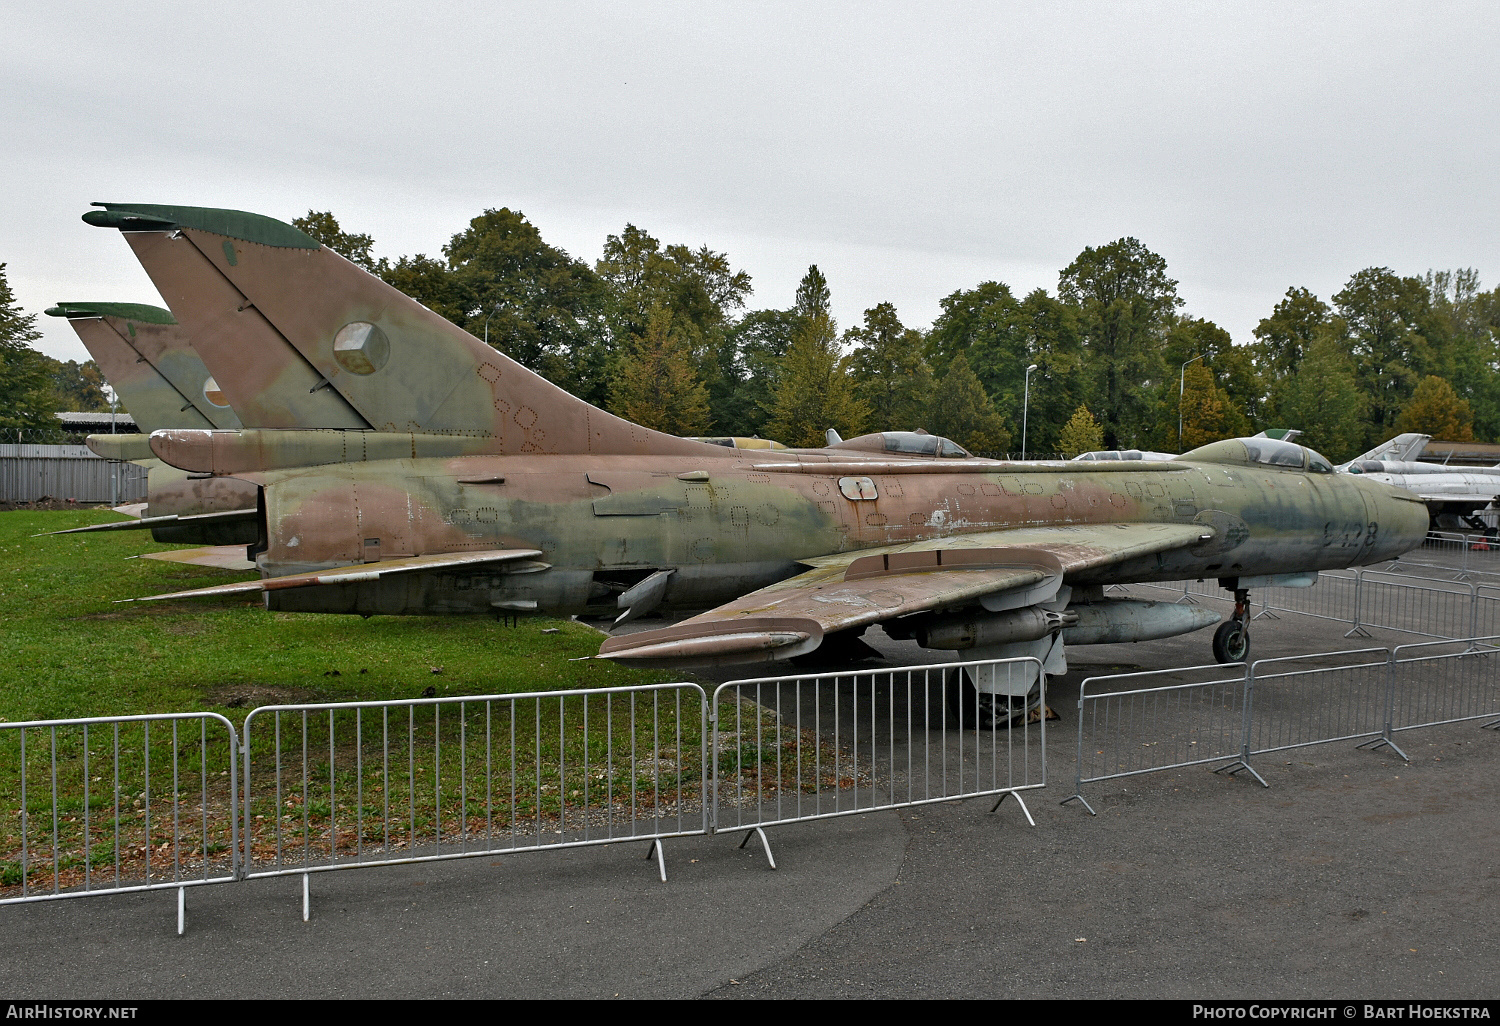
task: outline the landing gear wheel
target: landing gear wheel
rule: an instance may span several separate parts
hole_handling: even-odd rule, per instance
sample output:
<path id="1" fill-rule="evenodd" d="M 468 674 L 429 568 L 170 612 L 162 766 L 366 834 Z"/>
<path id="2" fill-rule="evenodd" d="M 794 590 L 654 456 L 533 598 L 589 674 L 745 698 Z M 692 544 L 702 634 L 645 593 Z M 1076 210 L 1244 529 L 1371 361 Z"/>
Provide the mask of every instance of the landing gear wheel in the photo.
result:
<path id="1" fill-rule="evenodd" d="M 1214 657 L 1218 663 L 1243 662 L 1247 656 L 1249 649 L 1249 637 L 1243 621 L 1232 619 L 1221 624 L 1215 632 L 1212 647 Z"/>
<path id="2" fill-rule="evenodd" d="M 976 691 L 965 670 L 957 670 L 944 673 L 944 691 L 947 708 L 961 729 L 970 730 L 977 728 L 983 730 L 1008 729 L 1023 725 L 1031 715 L 1037 714 L 1041 707 L 1040 685 L 1035 685 L 1025 697 Z"/>

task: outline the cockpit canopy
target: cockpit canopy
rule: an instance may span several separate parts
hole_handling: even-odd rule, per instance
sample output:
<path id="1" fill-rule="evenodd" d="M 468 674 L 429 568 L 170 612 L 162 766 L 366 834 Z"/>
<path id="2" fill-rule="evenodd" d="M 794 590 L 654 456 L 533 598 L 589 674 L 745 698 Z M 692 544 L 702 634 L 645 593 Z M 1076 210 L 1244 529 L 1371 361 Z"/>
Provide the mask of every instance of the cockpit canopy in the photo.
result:
<path id="1" fill-rule="evenodd" d="M 834 449 L 850 449 L 870 452 L 933 456 L 941 458 L 967 458 L 972 455 L 968 451 L 949 439 L 922 431 L 893 431 L 870 433 L 834 443 L 827 448 Z"/>
<path id="2" fill-rule="evenodd" d="M 1327 459 L 1309 448 L 1289 442 L 1265 437 L 1230 439 L 1206 444 L 1176 458 L 1183 461 L 1265 466 L 1316 473 L 1333 473 L 1333 468 Z"/>

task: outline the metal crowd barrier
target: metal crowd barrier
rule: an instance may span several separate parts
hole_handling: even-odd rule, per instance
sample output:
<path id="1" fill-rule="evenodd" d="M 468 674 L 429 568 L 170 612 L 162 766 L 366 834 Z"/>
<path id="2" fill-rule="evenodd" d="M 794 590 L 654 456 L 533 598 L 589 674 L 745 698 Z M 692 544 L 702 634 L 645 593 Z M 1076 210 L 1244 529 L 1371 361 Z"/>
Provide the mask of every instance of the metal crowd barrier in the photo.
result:
<path id="1" fill-rule="evenodd" d="M 1500 634 L 1457 641 L 1438 641 L 1399 646 L 1391 652 L 1392 730 L 1408 730 L 1422 727 L 1492 718 L 1492 722 L 1482 724 L 1487 728 L 1500 727 Z M 1428 680 L 1417 683 L 1424 673 Z"/>
<path id="2" fill-rule="evenodd" d="M 1500 586 L 1424 578 L 1388 571 L 1357 569 L 1350 571 L 1325 571 L 1319 574 L 1318 583 L 1310 588 L 1263 588 L 1252 594 L 1255 619 L 1279 619 L 1282 613 L 1293 613 L 1349 625 L 1344 637 L 1370 637 L 1370 630 L 1385 630 L 1431 638 L 1465 638 L 1500 630 Z M 1205 599 L 1230 604 L 1232 598 L 1213 581 L 1186 581 L 1131 586 L 1136 588 L 1179 594 L 1178 603 L 1201 604 Z"/>
<path id="3" fill-rule="evenodd" d="M 1388 738 L 1391 719 L 1390 652 L 1382 647 L 1257 660 L 1251 665 L 1247 678 L 1250 710 L 1243 757 L 1338 741 L 1359 740 L 1370 746 L 1392 745 Z M 1307 668 L 1295 668 L 1310 661 L 1333 663 Z"/>
<path id="4" fill-rule="evenodd" d="M 1261 779 L 1242 759 L 1248 710 L 1248 674 L 1244 662 L 1097 676 L 1085 679 L 1080 685 L 1077 707 L 1077 767 L 1073 793 L 1061 803 L 1078 802 L 1093 815 L 1094 810 L 1081 792 L 1085 783 L 1233 759 L 1224 769 L 1232 774 L 1242 768 Z M 1152 686 L 1147 681 L 1184 673 L 1206 679 Z"/>
<path id="5" fill-rule="evenodd" d="M 315 872 L 649 840 L 665 882 L 664 838 L 706 834 L 705 692 L 693 683 L 394 701 L 265 706 L 251 712 L 244 724 L 245 878 L 302 875 L 304 920 L 309 914 L 308 877 Z"/>
<path id="6" fill-rule="evenodd" d="M 1360 748 L 1388 748 L 1404 760 L 1408 758 L 1394 740 L 1397 731 L 1484 719 L 1483 728 L 1500 729 L 1500 635 L 1259 660 L 1252 664 L 1194 667 L 1088 678 L 1080 687 L 1077 731 L 1078 759 L 1074 793 L 1061 804 L 1077 801 L 1093 813 L 1081 790 L 1086 783 L 1214 762 L 1224 763 L 1215 772 L 1247 772 L 1265 787 L 1266 782 L 1250 765 L 1251 756 L 1337 741 L 1361 741 Z M 1219 678 L 1141 687 L 1150 677 L 1216 672 Z M 1310 660 L 1324 664 L 1297 668 Z"/>
<path id="7" fill-rule="evenodd" d="M 743 844 L 757 834 L 774 868 L 765 827 L 980 796 L 998 796 L 992 811 L 1013 795 L 1031 825 L 1036 825 L 1019 792 L 1045 786 L 1045 674 L 1038 659 L 1027 657 L 884 670 L 771 677 L 727 682 L 716 689 L 709 707 L 712 739 L 712 830 L 746 830 Z M 971 686 L 974 677 L 995 676 L 1024 693 L 1033 680 L 1038 698 L 992 698 Z"/>
<path id="8" fill-rule="evenodd" d="M 1500 576 L 1500 561 L 1494 558 L 1500 555 L 1500 540 L 1488 535 L 1433 531 L 1429 533 L 1422 546 L 1392 560 L 1389 569 L 1394 572 L 1399 567 L 1411 567 L 1451 574 L 1453 580 L 1463 581 L 1471 579 L 1472 575 Z M 1449 562 L 1435 562 L 1431 560 L 1445 558 Z"/>
<path id="9" fill-rule="evenodd" d="M 239 873 L 238 739 L 234 726 L 221 715 L 206 712 L 0 723 L 0 790 L 17 811 L 0 825 L 0 905 L 170 888 L 178 891 L 178 934 L 184 929 L 186 887 L 237 880 Z"/>

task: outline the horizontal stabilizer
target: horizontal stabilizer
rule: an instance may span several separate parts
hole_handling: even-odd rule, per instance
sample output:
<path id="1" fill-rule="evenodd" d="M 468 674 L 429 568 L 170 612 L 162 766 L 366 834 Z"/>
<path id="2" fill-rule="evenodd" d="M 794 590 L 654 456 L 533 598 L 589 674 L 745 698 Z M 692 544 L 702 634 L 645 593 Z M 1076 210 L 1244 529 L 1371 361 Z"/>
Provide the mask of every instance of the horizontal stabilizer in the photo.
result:
<path id="1" fill-rule="evenodd" d="M 87 436 L 85 442 L 89 449 L 97 455 L 105 459 L 120 461 L 152 460 L 156 458 L 150 447 L 149 436 L 137 433 L 130 434 L 92 435 Z"/>
<path id="2" fill-rule="evenodd" d="M 539 549 L 512 549 L 414 556 L 354 565 L 341 568 L 285 576 L 117 601 L 136 602 L 208 597 L 306 587 L 363 583 L 376 581 L 387 575 L 424 572 L 475 566 L 530 561 L 543 554 Z"/>
<path id="3" fill-rule="evenodd" d="M 33 537 L 88 532 L 152 529 L 167 526 L 203 526 L 255 521 L 259 514 L 256 508 L 248 508 L 185 516 L 170 515 L 114 522 L 40 534 Z"/>
<path id="4" fill-rule="evenodd" d="M 254 571 L 257 565 L 246 557 L 246 547 L 242 545 L 222 545 L 144 553 L 139 558 L 151 559 L 235 571 Z"/>

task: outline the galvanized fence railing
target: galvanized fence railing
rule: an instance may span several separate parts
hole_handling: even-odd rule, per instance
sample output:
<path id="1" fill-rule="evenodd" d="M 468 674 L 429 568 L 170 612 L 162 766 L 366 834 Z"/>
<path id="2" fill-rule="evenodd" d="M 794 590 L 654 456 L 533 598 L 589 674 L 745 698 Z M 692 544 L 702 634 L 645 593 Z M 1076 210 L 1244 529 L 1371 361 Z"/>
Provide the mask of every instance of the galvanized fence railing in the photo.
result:
<path id="1" fill-rule="evenodd" d="M 1361 590 L 1356 628 L 1371 628 L 1416 635 L 1421 637 L 1449 639 L 1470 637 L 1474 633 L 1476 594 L 1475 585 L 1462 582 L 1424 582 L 1409 578 L 1392 580 L 1393 575 L 1386 572 L 1361 570 L 1359 574 Z"/>
<path id="2" fill-rule="evenodd" d="M 1393 738 L 1397 731 L 1485 719 L 1484 728 L 1500 728 L 1500 635 L 1259 660 L 1239 674 L 1231 674 L 1233 666 L 1189 668 L 1091 678 L 1081 684 L 1078 711 L 1078 766 L 1074 792 L 1063 804 L 1076 800 L 1093 813 L 1082 793 L 1082 784 L 1205 763 L 1224 763 L 1215 772 L 1246 770 L 1264 785 L 1249 761 L 1255 755 L 1341 741 L 1360 741 L 1359 748 L 1387 748 L 1404 760 L 1408 758 Z M 1149 678 L 1221 670 L 1221 679 L 1137 687 Z"/>
<path id="3" fill-rule="evenodd" d="M 1410 568 L 1447 575 L 1454 580 L 1464 581 L 1476 576 L 1500 577 L 1500 540 L 1492 535 L 1434 531 L 1429 533 L 1422 546 L 1392 560 L 1388 569 L 1393 572 L 1405 572 Z"/>
<path id="4" fill-rule="evenodd" d="M 979 796 L 1015 797 L 1028 821 L 1035 825 L 1019 793 L 1045 785 L 1045 675 L 1038 659 L 1027 657 L 884 670 L 783 676 L 727 682 L 716 689 L 710 704 L 713 831 L 746 830 L 745 842 L 757 834 L 771 859 L 764 827 Z"/>
<path id="5" fill-rule="evenodd" d="M 1080 685 L 1077 712 L 1077 760 L 1074 792 L 1061 803 L 1078 802 L 1093 815 L 1094 810 L 1082 793 L 1085 783 L 1231 760 L 1223 769 L 1235 774 L 1242 768 L 1261 779 L 1242 759 L 1248 712 L 1248 672 L 1243 662 L 1087 677 Z M 1185 675 L 1193 679 L 1149 686 L 1148 681 Z"/>
<path id="6" fill-rule="evenodd" d="M 245 877 L 302 875 L 306 917 L 309 873 L 631 841 L 650 841 L 664 881 L 663 838 L 707 833 L 704 691 L 693 683 L 377 702 L 266 706 L 253 711 L 244 724 Z"/>
<path id="7" fill-rule="evenodd" d="M 0 723 L 0 791 L 13 811 L 0 826 L 0 904 L 72 898 L 90 895 L 177 888 L 179 934 L 183 931 L 186 887 L 236 880 L 239 870 L 238 736 L 232 723 L 215 713 L 183 713 Z"/>
<path id="8" fill-rule="evenodd" d="M 1429 726 L 1492 718 L 1485 728 L 1500 727 L 1500 634 L 1455 641 L 1438 641 L 1399 646 L 1391 654 L 1391 680 L 1392 730 L 1400 731 Z"/>
<path id="9" fill-rule="evenodd" d="M 1243 757 L 1344 740 L 1361 740 L 1369 746 L 1389 745 L 1391 715 L 1389 651 L 1383 647 L 1256 660 L 1251 666 L 1249 675 L 1250 709 Z M 1303 664 L 1313 661 L 1332 664 L 1308 667 Z"/>
<path id="10" fill-rule="evenodd" d="M 1500 598 L 1500 585 L 1482 585 L 1412 576 L 1391 571 L 1357 570 L 1320 572 L 1316 585 L 1306 588 L 1269 587 L 1252 593 L 1253 619 L 1279 619 L 1282 613 L 1292 613 L 1349 625 L 1344 637 L 1369 637 L 1372 630 L 1384 630 L 1432 638 L 1463 638 L 1487 632 L 1485 616 L 1492 622 L 1500 615 L 1500 608 L 1491 601 Z M 1177 596 L 1178 603 L 1231 602 L 1230 595 L 1211 581 L 1186 581 L 1131 586 Z"/>

